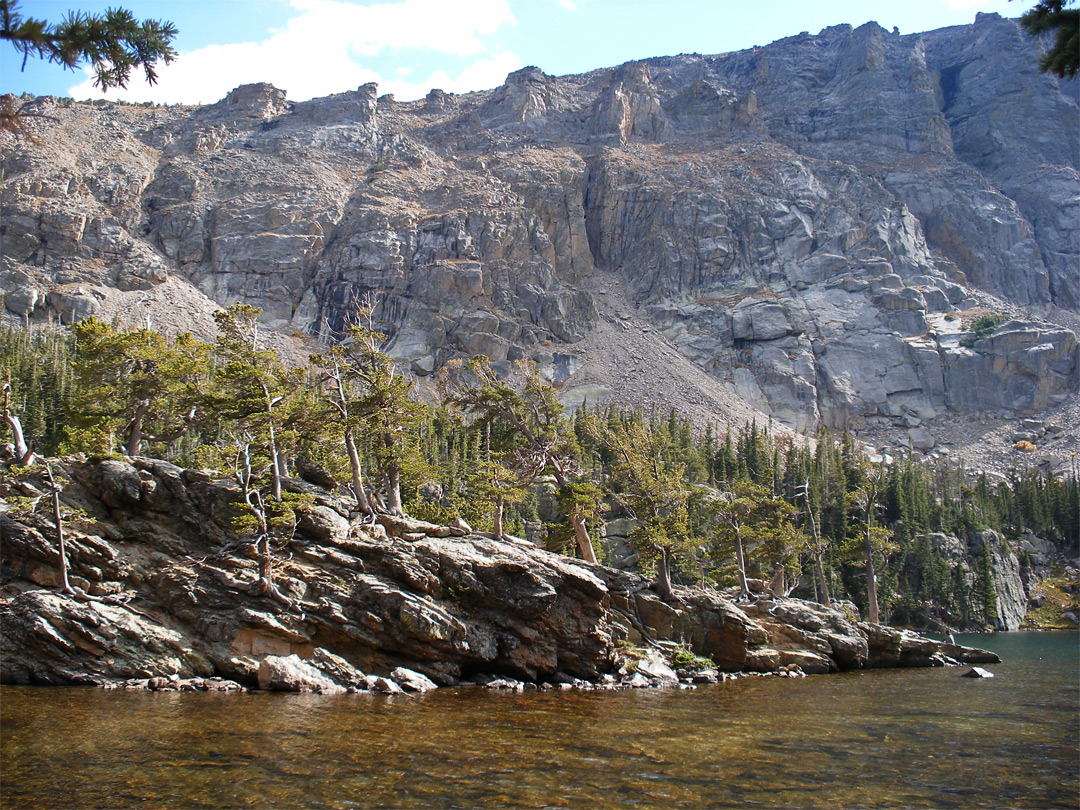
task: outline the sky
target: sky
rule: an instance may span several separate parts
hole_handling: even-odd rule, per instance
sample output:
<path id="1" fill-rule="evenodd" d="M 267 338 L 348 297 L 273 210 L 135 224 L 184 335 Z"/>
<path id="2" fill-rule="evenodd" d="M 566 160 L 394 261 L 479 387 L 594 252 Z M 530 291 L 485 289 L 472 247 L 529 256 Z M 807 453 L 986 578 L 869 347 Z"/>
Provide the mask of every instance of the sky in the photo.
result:
<path id="1" fill-rule="evenodd" d="M 89 68 L 72 71 L 31 59 L 25 65 L 9 43 L 0 42 L 0 92 L 188 104 L 213 103 L 239 85 L 265 81 L 285 90 L 290 100 L 299 101 L 354 89 L 370 81 L 402 101 L 423 97 L 432 87 L 459 93 L 496 87 L 513 71 L 532 64 L 552 75 L 580 73 L 643 58 L 684 53 L 716 54 L 764 45 L 781 38 L 844 23 L 857 26 L 871 20 L 905 34 L 973 22 L 978 11 L 1019 17 L 1035 0 L 892 0 L 777 0 L 755 3 L 744 0 L 107 0 L 19 0 L 21 14 L 57 23 L 71 9 L 100 14 L 111 5 L 130 9 L 137 19 L 171 20 L 180 31 L 173 43 L 180 57 L 170 65 L 159 67 L 159 82 L 151 87 L 135 72 L 127 89 L 96 90 Z"/>

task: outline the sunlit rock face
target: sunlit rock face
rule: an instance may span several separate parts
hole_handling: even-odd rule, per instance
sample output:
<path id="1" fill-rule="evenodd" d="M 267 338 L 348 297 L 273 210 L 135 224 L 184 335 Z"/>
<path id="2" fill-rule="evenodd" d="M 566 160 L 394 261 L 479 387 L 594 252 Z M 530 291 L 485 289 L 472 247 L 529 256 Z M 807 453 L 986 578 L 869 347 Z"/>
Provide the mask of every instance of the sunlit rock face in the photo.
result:
<path id="1" fill-rule="evenodd" d="M 39 145 L 3 137 L 3 261 L 0 277 L 8 313 L 18 318 L 108 316 L 165 299 L 177 302 L 154 316 L 163 327 L 209 329 L 212 308 L 241 301 L 262 307 L 264 321 L 283 332 L 329 337 L 368 292 L 381 295 L 378 314 L 392 354 L 423 377 L 457 356 L 484 353 L 497 362 L 570 356 L 576 369 L 589 359 L 578 345 L 614 314 L 596 290 L 617 288 L 632 307 L 635 327 L 654 331 L 720 386 L 782 423 L 809 430 L 933 420 L 952 413 L 1034 414 L 1073 398 L 1080 380 L 1076 335 L 1051 313 L 1080 306 L 1080 157 L 1077 85 L 1037 73 L 1038 45 L 997 15 L 980 15 L 974 24 L 913 35 L 840 25 L 742 52 L 655 58 L 577 76 L 553 77 L 532 66 L 510 74 L 502 87 L 461 96 L 435 90 L 415 103 L 378 97 L 375 85 L 298 104 L 269 84 L 244 85 L 211 106 L 150 108 L 37 100 Z M 976 341 L 967 328 L 978 314 L 1012 315 L 997 331 Z M 605 346 L 610 364 L 621 366 L 618 346 Z M 588 379 L 589 385 L 618 389 L 611 379 Z"/>

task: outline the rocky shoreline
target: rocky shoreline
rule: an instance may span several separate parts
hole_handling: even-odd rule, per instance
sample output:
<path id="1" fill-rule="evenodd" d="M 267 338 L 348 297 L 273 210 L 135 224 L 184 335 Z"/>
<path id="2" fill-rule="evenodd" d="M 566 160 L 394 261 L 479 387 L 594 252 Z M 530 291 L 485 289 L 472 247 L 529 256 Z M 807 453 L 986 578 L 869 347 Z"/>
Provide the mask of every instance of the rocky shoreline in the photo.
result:
<path id="1" fill-rule="evenodd" d="M 47 491 L 40 471 L 21 477 L 0 475 L 0 624 L 0 682 L 10 684 L 81 685 L 162 690 L 219 691 L 254 688 L 290 691 L 399 693 L 475 684 L 497 689 L 682 687 L 761 673 L 787 677 L 881 667 L 920 667 L 997 662 L 992 652 L 943 643 L 906 631 L 860 622 L 851 605 L 826 606 L 763 595 L 739 604 L 710 589 L 678 588 L 673 602 L 662 602 L 642 577 L 550 553 L 524 541 L 495 539 L 464 529 L 387 516 L 371 521 L 350 509 L 350 502 L 305 481 L 288 480 L 286 489 L 309 496 L 293 537 L 278 550 L 274 578 L 283 600 L 257 595 L 257 556 L 253 545 L 230 529 L 239 487 L 229 479 L 151 459 L 87 459 L 76 457 L 52 462 L 61 485 L 71 594 L 62 592 L 52 515 L 30 509 Z"/>

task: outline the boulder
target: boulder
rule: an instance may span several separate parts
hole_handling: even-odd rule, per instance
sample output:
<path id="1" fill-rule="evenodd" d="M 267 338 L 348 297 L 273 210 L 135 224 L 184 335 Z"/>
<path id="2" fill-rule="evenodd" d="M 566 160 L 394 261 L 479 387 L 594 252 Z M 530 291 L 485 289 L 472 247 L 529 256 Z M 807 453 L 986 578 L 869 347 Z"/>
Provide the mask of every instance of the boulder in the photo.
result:
<path id="1" fill-rule="evenodd" d="M 299 518 L 297 524 L 297 532 L 313 540 L 338 544 L 347 538 L 350 530 L 349 521 L 329 507 L 313 504 L 304 507 L 299 513 Z"/>
<path id="2" fill-rule="evenodd" d="M 108 506 L 114 508 L 120 508 L 132 506 L 139 503 L 143 492 L 143 483 L 138 471 L 135 467 L 126 462 L 111 460 L 105 460 L 98 465 L 97 472 L 101 487 L 101 500 Z"/>
<path id="3" fill-rule="evenodd" d="M 267 656 L 261 661 L 258 671 L 258 680 L 259 688 L 266 691 L 309 692 L 324 694 L 337 694 L 345 691 L 344 687 L 335 683 L 317 668 L 294 654 L 285 657 L 275 656 Z"/>
<path id="4" fill-rule="evenodd" d="M 381 694 L 393 695 L 394 694 L 402 694 L 404 691 L 400 685 L 393 679 L 380 676 L 367 676 L 367 688 L 371 691 Z"/>
<path id="5" fill-rule="evenodd" d="M 305 455 L 301 454 L 295 458 L 294 463 L 297 472 L 303 480 L 332 492 L 337 488 L 338 483 L 330 471 L 323 466 L 313 461 Z"/>
<path id="6" fill-rule="evenodd" d="M 647 678 L 652 686 L 670 686 L 678 682 L 678 675 L 668 664 L 662 655 L 654 650 L 650 650 L 647 656 L 637 661 L 635 672 Z"/>
<path id="7" fill-rule="evenodd" d="M 345 659 L 321 647 L 316 647 L 307 662 L 336 684 L 345 688 L 350 691 L 366 690 L 367 682 L 365 674 L 356 668 Z"/>
<path id="8" fill-rule="evenodd" d="M 392 671 L 390 676 L 392 680 L 399 684 L 405 692 L 415 692 L 420 693 L 430 691 L 438 688 L 434 682 L 423 674 L 414 671 L 403 667 L 397 667 Z"/>

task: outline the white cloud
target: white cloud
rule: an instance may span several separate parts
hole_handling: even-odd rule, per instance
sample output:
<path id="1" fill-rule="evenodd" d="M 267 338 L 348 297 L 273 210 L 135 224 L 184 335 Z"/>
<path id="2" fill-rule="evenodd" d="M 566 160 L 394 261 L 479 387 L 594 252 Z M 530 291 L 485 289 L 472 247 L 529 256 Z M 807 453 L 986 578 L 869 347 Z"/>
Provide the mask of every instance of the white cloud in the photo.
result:
<path id="1" fill-rule="evenodd" d="M 126 90 L 111 90 L 105 97 L 133 102 L 150 101 L 165 103 L 212 103 L 243 83 L 268 82 L 287 91 L 289 99 L 298 101 L 352 89 L 371 81 L 378 82 L 380 93 L 390 92 L 402 100 L 421 97 L 434 86 L 457 93 L 500 85 L 507 73 L 522 66 L 516 54 L 507 51 L 490 54 L 482 39 L 504 25 L 517 25 L 506 0 L 393 0 L 363 7 L 344 0 L 290 0 L 298 15 L 264 41 L 210 46 L 181 54 L 174 63 L 159 70 L 159 82 L 152 87 L 134 79 Z M 387 69 L 385 78 L 372 65 L 376 58 L 392 51 L 400 63 L 411 52 L 426 56 L 445 55 L 458 66 L 463 56 L 470 60 L 453 75 L 437 69 L 424 81 L 406 82 L 399 64 Z M 102 97 L 87 70 L 86 79 L 68 92 L 77 99 Z"/>
<path id="2" fill-rule="evenodd" d="M 414 82 L 406 82 L 403 77 L 398 79 L 390 79 L 379 85 L 379 93 L 393 93 L 397 100 L 408 100 L 422 97 L 431 89 L 436 88 L 455 93 L 462 93 L 474 90 L 492 88 L 502 84 L 508 74 L 523 67 L 519 57 L 515 53 L 503 51 L 488 59 L 478 59 L 453 77 L 444 70 L 433 71 L 424 79 Z"/>

